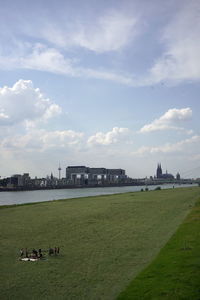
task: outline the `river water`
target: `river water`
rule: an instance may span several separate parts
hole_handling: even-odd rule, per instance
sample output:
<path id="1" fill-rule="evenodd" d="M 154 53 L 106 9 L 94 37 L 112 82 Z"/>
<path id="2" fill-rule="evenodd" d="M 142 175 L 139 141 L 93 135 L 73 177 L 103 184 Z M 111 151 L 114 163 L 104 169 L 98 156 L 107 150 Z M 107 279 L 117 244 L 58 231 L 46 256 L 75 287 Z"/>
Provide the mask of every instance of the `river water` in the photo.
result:
<path id="1" fill-rule="evenodd" d="M 23 191 L 4 192 L 0 192 L 0 205 L 9 205 L 18 204 L 31 203 L 47 201 L 53 200 L 64 199 L 84 197 L 90 196 L 103 195 L 139 191 L 143 188 L 144 190 L 146 186 L 124 186 L 122 187 L 107 187 L 85 188 L 67 189 L 45 190 Z M 175 187 L 175 188 L 191 186 L 192 185 L 185 185 L 167 184 L 165 185 L 160 185 L 162 190 L 163 189 L 171 188 Z M 154 185 L 152 186 L 148 186 L 148 190 L 153 190 L 157 187 Z"/>

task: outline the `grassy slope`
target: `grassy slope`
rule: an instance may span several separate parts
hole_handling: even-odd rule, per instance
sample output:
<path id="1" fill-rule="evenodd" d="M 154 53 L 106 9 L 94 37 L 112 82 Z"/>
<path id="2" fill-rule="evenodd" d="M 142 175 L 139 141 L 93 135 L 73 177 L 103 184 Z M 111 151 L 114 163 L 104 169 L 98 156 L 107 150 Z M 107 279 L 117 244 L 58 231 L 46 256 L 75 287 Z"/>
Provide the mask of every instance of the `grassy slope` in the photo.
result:
<path id="1" fill-rule="evenodd" d="M 200 193 L 200 188 L 188 188 L 184 189 L 177 189 L 148 192 L 84 198 L 61 201 L 46 202 L 38 204 L 12 207 L 0 209 L 0 240 L 1 244 L 0 259 L 1 270 L 0 289 L 1 299 L 110 299 L 116 297 L 132 278 L 138 274 L 152 259 L 173 233 L 188 213 Z M 53 247 L 58 245 L 61 249 L 60 257 L 53 257 L 47 261 L 34 263 L 18 262 L 18 250 L 23 247 L 48 249 L 49 245 Z"/>
<path id="2" fill-rule="evenodd" d="M 128 287 L 117 299 L 120 300 L 173 300 L 177 299 L 182 300 L 200 300 L 200 200 L 198 202 L 191 212 L 159 254 L 153 262 L 142 272 L 138 275 Z"/>

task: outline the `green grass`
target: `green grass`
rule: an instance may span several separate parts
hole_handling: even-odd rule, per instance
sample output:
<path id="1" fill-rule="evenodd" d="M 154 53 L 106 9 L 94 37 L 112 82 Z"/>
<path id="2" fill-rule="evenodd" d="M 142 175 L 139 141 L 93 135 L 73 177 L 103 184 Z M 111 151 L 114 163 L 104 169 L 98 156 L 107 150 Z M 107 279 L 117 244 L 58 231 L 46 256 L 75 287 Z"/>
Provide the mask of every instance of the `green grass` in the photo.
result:
<path id="1" fill-rule="evenodd" d="M 200 194 L 199 187 L 132 193 L 47 202 L 31 205 L 4 207 L 0 209 L 0 276 L 0 291 L 1 299 L 109 299 L 115 299 L 119 294 L 138 273 L 148 265 L 166 243 L 189 212 Z M 59 256 L 50 258 L 46 261 L 34 262 L 22 262 L 18 260 L 19 249 L 23 247 L 47 249 L 49 247 L 60 246 L 61 252 Z"/>
<path id="2" fill-rule="evenodd" d="M 148 267 L 135 278 L 124 292 L 121 293 L 117 300 L 173 300 L 177 299 L 182 300 L 200 300 L 200 201 L 198 201 L 192 211 L 166 245 L 162 249 L 159 254 Z"/>

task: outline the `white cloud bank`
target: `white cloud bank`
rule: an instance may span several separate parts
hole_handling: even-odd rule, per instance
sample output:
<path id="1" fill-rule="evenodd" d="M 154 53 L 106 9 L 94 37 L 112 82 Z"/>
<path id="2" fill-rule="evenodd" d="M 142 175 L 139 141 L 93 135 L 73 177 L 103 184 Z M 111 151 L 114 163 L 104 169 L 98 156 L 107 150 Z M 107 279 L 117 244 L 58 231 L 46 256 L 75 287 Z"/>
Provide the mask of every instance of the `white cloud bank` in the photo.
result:
<path id="1" fill-rule="evenodd" d="M 51 20 L 41 19 L 33 28 L 27 25 L 25 21 L 20 20 L 20 26 L 16 25 L 16 29 L 11 28 L 9 45 L 2 40 L 0 50 L 0 68 L 5 69 L 26 69 L 50 72 L 72 77 L 91 78 L 101 79 L 115 82 L 121 84 L 136 87 L 153 85 L 162 82 L 178 83 L 184 81 L 200 81 L 200 27 L 199 16 L 200 2 L 196 0 L 190 1 L 184 1 L 178 12 L 173 12 L 171 21 L 165 26 L 162 32 L 161 42 L 163 47 L 163 53 L 152 63 L 152 67 L 141 76 L 129 71 L 128 73 L 124 70 L 118 71 L 109 69 L 104 62 L 103 54 L 111 51 L 120 52 L 123 58 L 122 50 L 127 46 L 134 47 L 134 39 L 141 31 L 143 25 L 143 21 L 140 13 L 140 18 L 133 13 L 120 11 L 110 11 L 103 15 L 98 14 L 96 19 L 93 22 L 85 20 L 84 17 L 71 21 Z M 82 64 L 80 52 L 86 49 L 101 55 L 101 64 L 96 68 L 86 67 Z M 5 113 L 0 110 L 1 117 L 7 118 Z M 145 21 L 150 24 L 151 18 Z M 92 60 L 97 58 L 95 53 Z M 137 41 L 142 42 L 142 37 Z M 149 25 L 150 33 L 152 29 Z M 144 59 L 139 56 L 139 59 Z"/>
<path id="2" fill-rule="evenodd" d="M 69 59 L 65 58 L 63 54 L 56 49 L 48 47 L 40 43 L 33 44 L 18 42 L 17 44 L 13 42 L 13 48 L 16 49 L 7 55 L 0 54 L 0 68 L 4 70 L 21 69 L 25 69 L 43 71 L 57 74 L 61 74 L 66 75 L 75 76 L 75 66 L 73 66 L 73 59 Z"/>
<path id="3" fill-rule="evenodd" d="M 79 32 L 75 33 L 73 39 L 74 43 L 80 46 L 85 48 L 99 53 L 111 51 L 116 51 L 126 46 L 135 35 L 136 33 L 135 26 L 137 22 L 136 18 L 125 15 L 120 12 L 111 12 L 99 18 L 99 20 L 91 26 L 91 24 L 86 27 L 81 26 Z"/>
<path id="4" fill-rule="evenodd" d="M 0 145 L 1 149 L 25 151 L 44 151 L 53 148 L 62 148 L 78 144 L 82 139 L 84 134 L 82 133 L 71 130 L 61 130 L 49 131 L 40 127 L 45 124 L 53 118 L 60 115 L 62 111 L 61 107 L 44 96 L 41 92 L 39 88 L 34 88 L 32 80 L 23 80 L 21 79 L 15 83 L 12 87 L 3 86 L 0 90 L 0 130 L 1 138 Z"/>
<path id="5" fill-rule="evenodd" d="M 19 80 L 11 87 L 3 86 L 5 87 L 0 88 L 0 125 L 13 125 L 21 123 L 32 123 L 41 120 L 45 121 L 60 114 L 62 110 L 61 111 L 61 107 L 56 104 L 51 102 L 48 98 L 45 98 L 38 88 L 34 88 L 33 84 L 31 80 Z"/>
<path id="6" fill-rule="evenodd" d="M 156 155 L 160 153 L 165 154 L 179 153 L 178 154 L 182 153 L 185 155 L 191 154 L 187 157 L 191 160 L 195 158 L 193 157 L 196 157 L 197 148 L 198 150 L 200 146 L 200 137 L 199 135 L 195 135 L 190 138 L 180 141 L 176 143 L 166 143 L 165 145 L 156 147 L 142 147 L 137 150 L 138 151 L 132 152 L 133 155 L 138 156 L 142 156 L 151 154 L 151 155 L 155 154 Z"/>
<path id="7" fill-rule="evenodd" d="M 73 130 L 61 130 L 49 131 L 44 129 L 34 128 L 30 129 L 24 134 L 16 133 L 12 136 L 2 138 L 0 145 L 3 149 L 18 151 L 36 151 L 41 152 L 48 151 L 52 149 L 62 150 L 67 150 L 69 147 L 77 150 L 79 148 L 85 151 L 90 148 L 96 145 L 111 146 L 123 140 L 126 140 L 129 132 L 128 128 L 121 128 L 115 127 L 111 130 L 106 133 L 99 132 L 94 135 L 87 138 L 83 132 L 77 132 Z"/>
<path id="8" fill-rule="evenodd" d="M 190 120 L 192 116 L 192 112 L 191 108 L 187 107 L 189 108 L 175 109 L 177 108 L 170 109 L 163 115 L 158 119 L 155 119 L 153 122 L 142 127 L 140 130 L 141 133 L 146 133 L 154 131 L 167 130 L 171 129 L 180 130 L 185 130 L 181 127 L 177 127 L 177 124 L 181 122 L 182 121 Z M 187 133 L 191 133 L 193 132 L 189 132 Z"/>
<path id="9" fill-rule="evenodd" d="M 72 47 L 83 48 L 96 53 L 102 53 L 120 50 L 129 44 L 137 34 L 138 30 L 137 25 L 137 18 L 132 14 L 112 9 L 103 14 L 97 12 L 93 15 L 89 17 L 83 14 L 80 18 L 75 16 L 72 21 L 71 18 L 64 17 L 68 21 L 54 20 L 54 21 L 46 19 L 39 20 L 39 24 L 32 28 L 28 27 L 28 30 L 25 26 L 21 27 L 21 31 L 25 33 L 28 36 L 38 37 L 45 42 L 49 42 L 56 47 L 64 49 L 71 49 Z"/>
<path id="10" fill-rule="evenodd" d="M 109 145 L 117 143 L 123 140 L 124 139 L 126 139 L 129 133 L 129 129 L 128 128 L 124 128 L 114 127 L 112 130 L 106 133 L 100 132 L 98 132 L 94 135 L 88 138 L 88 141 L 87 141 L 89 145 Z"/>
<path id="11" fill-rule="evenodd" d="M 0 128 L 3 127 L 0 132 L 1 136 L 0 146 L 1 150 L 18 151 L 47 151 L 52 148 L 57 149 L 66 149 L 69 147 L 76 147 L 80 145 L 85 149 L 89 146 L 100 145 L 110 145 L 115 144 L 127 138 L 129 131 L 127 128 L 123 128 L 115 127 L 106 133 L 99 132 L 89 138 L 84 136 L 84 133 L 75 131 L 70 129 L 63 129 L 51 131 L 41 128 L 44 122 L 47 123 L 54 117 L 60 115 L 62 111 L 61 107 L 54 103 L 44 96 L 38 88 L 34 88 L 32 80 L 23 80 L 21 79 L 15 83 L 12 87 L 3 86 L 0 90 Z"/>
<path id="12" fill-rule="evenodd" d="M 39 129 L 35 128 L 35 129 L 30 130 L 25 134 L 19 134 L 19 133 L 12 137 L 6 137 L 2 140 L 0 144 L 2 148 L 9 150 L 20 151 L 31 151 L 36 152 L 34 151 L 43 152 L 48 151 L 51 149 L 67 149 L 67 147 L 76 146 L 80 143 L 83 139 L 84 134 L 80 132 L 76 132 L 72 130 L 64 130 L 48 131 L 43 129 Z"/>
<path id="13" fill-rule="evenodd" d="M 138 81 L 128 74 L 119 73 L 109 70 L 100 68 L 102 70 L 83 67 L 77 63 L 77 59 L 66 58 L 66 56 L 57 49 L 48 47 L 43 44 L 38 44 L 28 45 L 22 42 L 18 48 L 14 43 L 13 47 L 15 51 L 6 56 L 0 54 L 0 68 L 4 70 L 23 69 L 42 71 L 57 74 L 73 77 L 87 78 L 91 78 L 112 81 L 114 82 L 131 86 L 136 86 L 139 84 Z"/>

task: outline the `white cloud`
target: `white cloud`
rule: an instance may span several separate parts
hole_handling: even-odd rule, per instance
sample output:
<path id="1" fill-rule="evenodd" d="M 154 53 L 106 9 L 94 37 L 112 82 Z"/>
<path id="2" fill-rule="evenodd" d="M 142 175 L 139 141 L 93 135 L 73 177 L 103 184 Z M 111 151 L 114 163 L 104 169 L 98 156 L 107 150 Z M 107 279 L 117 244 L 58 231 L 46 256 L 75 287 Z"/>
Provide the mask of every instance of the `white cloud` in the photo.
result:
<path id="1" fill-rule="evenodd" d="M 81 156 L 84 134 L 80 132 L 76 132 L 72 130 L 61 130 L 51 131 L 35 128 L 29 130 L 24 134 L 19 132 L 16 128 L 12 128 L 12 132 L 9 132 L 9 136 L 3 135 L 0 140 L 0 153 L 2 160 L 1 176 L 9 176 L 14 173 L 30 172 L 31 178 L 34 174 L 37 176 L 44 176 L 52 171 L 57 172 L 58 161 L 63 162 L 63 167 L 66 166 L 66 162 L 74 160 L 75 163 L 77 159 L 77 153 Z"/>
<path id="2" fill-rule="evenodd" d="M 178 12 L 170 23 L 166 27 L 163 34 L 162 41 L 164 44 L 166 49 L 163 55 L 158 59 L 154 65 L 151 70 L 151 76 L 154 83 L 166 80 L 167 81 L 200 80 L 200 25 L 199 18 L 200 2 L 197 0 L 190 0 L 192 1 L 187 1 L 182 5 L 182 9 Z"/>
<path id="3" fill-rule="evenodd" d="M 140 148 L 136 151 L 131 154 L 138 156 L 136 155 L 142 156 L 146 154 L 148 155 L 151 154 L 155 154 L 155 155 L 159 153 L 169 154 L 172 153 L 190 153 L 190 155 L 194 155 L 195 158 L 197 150 L 200 146 L 200 136 L 196 135 L 195 135 L 190 138 L 180 141 L 176 143 L 166 143 L 165 145 L 156 147 L 142 147 Z"/>
<path id="4" fill-rule="evenodd" d="M 70 74 L 71 76 L 75 75 L 72 67 L 73 61 L 64 57 L 59 51 L 53 48 L 49 48 L 42 44 L 33 44 L 22 43 L 18 42 L 13 44 L 15 50 L 10 53 L 6 55 L 0 55 L 0 67 L 3 69 L 29 69 L 43 71 L 60 74 Z"/>
<path id="5" fill-rule="evenodd" d="M 21 20 L 19 27 L 16 25 L 17 30 L 15 37 L 10 33 L 9 39 L 4 40 L 1 35 L 2 41 L 0 45 L 0 68 L 4 70 L 23 69 L 42 71 L 73 77 L 92 78 L 112 81 L 118 83 L 130 86 L 136 86 L 140 85 L 140 80 L 125 72 L 117 72 L 101 66 L 97 68 L 86 67 L 81 65 L 80 56 L 73 47 L 81 47 L 96 52 L 101 53 L 112 51 L 117 51 L 129 44 L 138 33 L 138 22 L 135 16 L 123 12 L 111 11 L 99 17 L 91 23 L 89 21 L 73 20 L 73 26 L 69 22 L 66 24 L 61 22 L 57 24 L 48 20 L 41 21 L 32 28 Z M 47 43 L 51 41 L 51 46 Z M 24 34 L 21 37 L 20 33 Z M 30 37 L 34 38 L 32 41 Z"/>
<path id="6" fill-rule="evenodd" d="M 0 144 L 1 149 L 12 151 L 37 152 L 47 152 L 51 149 L 63 150 L 67 150 L 68 148 L 72 148 L 76 151 L 85 151 L 86 153 L 91 150 L 91 146 L 100 145 L 106 146 L 111 145 L 118 143 L 122 141 L 127 141 L 130 132 L 128 128 L 121 128 L 115 127 L 110 131 L 106 133 L 99 132 L 89 138 L 85 137 L 84 132 L 77 132 L 73 130 L 61 130 L 49 131 L 45 129 L 41 129 L 36 127 L 28 128 L 25 133 L 21 133 L 14 127 L 8 136 L 2 136 Z"/>
<path id="7" fill-rule="evenodd" d="M 64 56 L 59 50 L 53 48 L 49 48 L 42 44 L 28 45 L 22 43 L 19 48 L 12 47 L 16 50 L 10 54 L 6 56 L 0 54 L 0 68 L 5 70 L 20 69 L 28 69 L 33 70 L 42 71 L 74 77 L 91 78 L 107 80 L 126 85 L 131 86 L 135 86 L 140 85 L 140 82 L 136 79 L 128 74 L 122 74 L 111 71 L 104 69 L 99 70 L 90 68 L 81 67 L 80 62 L 79 63 L 79 67 L 75 59 L 69 59 Z"/>
<path id="8" fill-rule="evenodd" d="M 31 69 L 43 71 L 47 71 L 52 73 L 67 74 L 71 74 L 73 77 L 73 70 L 71 66 L 72 61 L 65 58 L 64 57 L 60 52 L 55 49 L 51 48 L 48 48 L 43 45 L 39 44 L 36 44 L 33 48 L 31 53 L 26 55 L 19 61 L 19 68 L 21 64 L 21 67 L 27 69 Z"/>
<path id="9" fill-rule="evenodd" d="M 123 128 L 115 127 L 111 130 L 113 131 L 106 132 L 108 133 L 99 132 L 92 136 L 88 138 L 88 144 L 91 145 L 107 145 L 114 144 L 124 139 L 129 133 L 129 129 L 127 128 Z"/>
<path id="10" fill-rule="evenodd" d="M 1 147 L 8 150 L 21 151 L 45 151 L 49 150 L 53 148 L 57 149 L 66 148 L 72 146 L 76 146 L 82 141 L 84 134 L 80 132 L 76 132 L 72 130 L 65 130 L 49 131 L 42 129 L 33 129 L 24 134 L 16 134 L 12 136 L 2 139 L 1 143 Z"/>
<path id="11" fill-rule="evenodd" d="M 43 145 L 44 143 L 45 148 L 54 147 L 64 147 L 74 145 L 72 146 L 77 146 L 77 144 L 81 142 L 84 136 L 85 135 L 81 132 L 76 132 L 72 130 L 60 130 L 62 131 L 58 131 L 46 132 L 42 133 L 41 138 Z"/>
<path id="12" fill-rule="evenodd" d="M 128 44 L 136 34 L 136 28 L 137 20 L 132 15 L 131 17 L 120 12 L 111 12 L 106 15 L 102 16 L 98 19 L 96 23 L 90 24 L 86 26 L 81 25 L 79 32 L 74 33 L 73 39 L 76 44 L 80 46 L 99 53 L 111 51 L 115 51 L 120 49 Z"/>
<path id="13" fill-rule="evenodd" d="M 30 24 L 26 24 L 27 21 L 20 20 L 19 25 L 17 23 L 15 38 L 11 32 L 9 42 L 6 38 L 4 47 L 4 39 L 0 46 L 0 68 L 5 70 L 20 69 L 25 69 L 49 72 L 56 74 L 60 74 L 72 77 L 93 78 L 107 80 L 127 85 L 133 86 L 138 85 L 137 80 L 131 75 L 124 72 L 117 72 L 114 70 L 109 70 L 105 67 L 96 68 L 86 67 L 82 66 L 79 54 L 75 54 L 76 47 L 85 48 L 93 52 L 102 53 L 112 51 L 117 51 L 128 45 L 137 34 L 139 29 L 137 19 L 133 14 L 112 10 L 103 15 L 95 16 L 94 20 L 76 19 L 72 23 L 59 20 L 59 22 L 53 22 L 47 19 L 41 20 L 32 28 Z M 30 37 L 34 37 L 31 41 Z"/>
<path id="14" fill-rule="evenodd" d="M 4 113 L 4 109 L 2 108 L 1 107 L 0 118 L 0 123 L 1 121 L 1 120 L 5 120 L 9 118 L 9 116 Z"/>
<path id="15" fill-rule="evenodd" d="M 136 17 L 135 11 L 130 12 L 115 9 L 108 11 L 103 15 L 98 12 L 93 16 L 82 16 L 66 19 L 60 18 L 59 20 L 42 17 L 38 20 L 38 24 L 34 24 L 34 29 L 31 24 L 27 24 L 27 20 L 20 20 L 16 27 L 8 26 L 7 34 L 1 34 L 2 38 L 0 53 L 0 67 L 3 69 L 12 69 L 17 68 L 44 71 L 73 77 L 92 78 L 107 80 L 130 86 L 147 86 L 164 81 L 176 83 L 180 81 L 189 80 L 200 80 L 200 25 L 198 13 L 200 6 L 199 1 L 195 0 L 190 1 L 186 1 L 180 6 L 176 5 L 176 9 L 180 7 L 179 11 L 172 14 L 172 19 L 163 31 L 161 40 L 164 51 L 155 62 L 146 75 L 139 76 L 133 72 L 127 73 L 124 71 L 108 70 L 106 65 L 96 68 L 82 66 L 80 58 L 86 52 L 80 52 L 82 48 L 101 54 L 112 51 L 119 51 L 129 45 L 134 46 L 133 40 L 140 31 L 145 22 L 150 24 L 151 20 L 147 17 L 144 21 L 141 17 L 142 12 L 138 12 Z M 91 60 L 87 58 L 84 63 L 96 61 L 97 56 L 93 56 Z M 102 54 L 100 63 L 105 62 Z M 150 25 L 150 35 L 152 29 Z M 26 43 L 21 41 L 26 39 Z M 72 59 L 73 55 L 77 59 Z M 154 17 L 150 14 L 150 18 Z"/>
<path id="16" fill-rule="evenodd" d="M 56 104 L 51 102 L 48 98 L 45 98 L 38 88 L 34 88 L 33 84 L 31 80 L 21 80 L 17 81 L 12 87 L 3 86 L 5 87 L 0 88 L 0 125 L 11 125 L 15 124 L 20 123 L 32 122 L 40 120 L 46 120 L 56 116 L 61 113 L 61 107 Z"/>
<path id="17" fill-rule="evenodd" d="M 185 130 L 181 127 L 174 126 L 178 124 L 177 123 L 191 119 L 192 115 L 192 111 L 191 108 L 184 108 L 180 109 L 172 108 L 174 109 L 170 109 L 163 115 L 158 119 L 155 119 L 153 122 L 142 127 L 140 130 L 141 133 L 145 133 L 154 131 L 163 130 L 167 130 L 171 129 L 178 130 Z M 191 134 L 193 132 L 191 131 L 187 131 L 187 133 Z"/>
<path id="18" fill-rule="evenodd" d="M 132 14 L 123 12 L 123 11 L 110 10 L 103 14 L 96 13 L 88 18 L 88 16 L 83 15 L 79 18 L 75 17 L 72 22 L 69 17 L 67 22 L 63 20 L 55 21 L 46 19 L 40 20 L 39 24 L 33 29 L 29 28 L 27 29 L 23 27 L 21 30 L 23 32 L 28 36 L 40 37 L 43 41 L 48 42 L 57 47 L 65 49 L 69 49 L 73 47 L 80 47 L 97 53 L 101 53 L 113 51 L 118 51 L 130 43 L 137 34 L 138 30 L 137 18 Z"/>
<path id="19" fill-rule="evenodd" d="M 9 58 L 2 60 L 2 64 L 8 68 L 9 65 L 17 65 L 21 68 L 27 68 L 63 74 L 71 76 L 104 79 L 131 86 L 146 86 L 158 83 L 164 81 L 176 83 L 186 80 L 200 80 L 200 25 L 198 13 L 200 6 L 199 1 L 193 0 L 183 4 L 178 12 L 174 14 L 169 24 L 165 26 L 161 39 L 164 50 L 163 54 L 157 59 L 147 74 L 140 77 L 131 74 L 117 73 L 111 70 L 93 69 L 74 65 L 74 61 L 65 57 L 58 49 L 51 48 L 41 49 L 34 48 L 32 53 L 29 49 L 29 54 L 22 56 L 20 61 L 13 55 Z M 37 36 L 41 37 L 44 42 L 49 41 L 56 46 L 69 50 L 70 47 L 78 46 L 98 53 L 102 53 L 112 51 L 117 51 L 128 45 L 139 32 L 139 25 L 143 23 L 135 16 L 131 16 L 122 12 L 111 11 L 105 15 L 99 16 L 92 24 L 84 20 L 75 21 L 73 26 L 64 24 L 60 25 L 46 23 L 39 27 L 43 29 L 37 29 Z"/>

